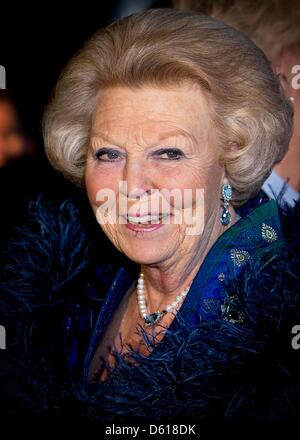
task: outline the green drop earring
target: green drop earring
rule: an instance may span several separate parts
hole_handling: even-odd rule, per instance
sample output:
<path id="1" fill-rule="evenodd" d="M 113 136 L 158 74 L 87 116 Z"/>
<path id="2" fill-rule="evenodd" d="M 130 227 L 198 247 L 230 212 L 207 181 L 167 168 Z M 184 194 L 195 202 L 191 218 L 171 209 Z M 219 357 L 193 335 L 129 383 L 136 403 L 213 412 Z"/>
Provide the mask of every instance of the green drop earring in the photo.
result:
<path id="1" fill-rule="evenodd" d="M 223 210 L 221 214 L 220 219 L 221 224 L 225 226 L 229 224 L 231 221 L 231 215 L 228 209 L 230 202 L 232 198 L 232 186 L 229 184 L 224 184 L 222 188 L 223 209 Z"/>

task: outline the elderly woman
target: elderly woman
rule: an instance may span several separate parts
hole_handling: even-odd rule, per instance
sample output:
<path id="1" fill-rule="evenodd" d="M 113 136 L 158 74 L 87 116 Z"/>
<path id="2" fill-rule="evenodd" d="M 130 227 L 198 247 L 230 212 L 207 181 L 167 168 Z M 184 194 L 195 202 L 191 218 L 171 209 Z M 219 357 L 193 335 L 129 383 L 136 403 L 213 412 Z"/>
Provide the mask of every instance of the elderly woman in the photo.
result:
<path id="1" fill-rule="evenodd" d="M 96 219 L 113 245 L 131 261 L 133 270 L 118 268 L 101 308 L 93 289 L 94 301 L 90 305 L 91 288 L 79 293 L 78 281 L 66 290 L 77 295 L 71 312 L 63 314 L 62 341 L 73 380 L 77 373 L 79 385 L 72 392 L 84 407 L 80 412 L 92 418 L 110 418 L 114 412 L 121 416 L 154 418 L 178 416 L 222 418 L 236 416 L 267 419 L 276 413 L 286 417 L 286 409 L 273 404 L 286 393 L 285 385 L 273 391 L 273 379 L 283 384 L 286 379 L 279 365 L 291 348 L 291 326 L 297 324 L 292 313 L 283 337 L 276 332 L 283 303 L 296 313 L 295 277 L 286 262 L 286 250 L 275 202 L 260 193 L 261 186 L 273 167 L 285 154 L 290 139 L 292 112 L 262 52 L 242 34 L 221 22 L 195 12 L 162 9 L 153 10 L 127 17 L 96 33 L 70 62 L 60 78 L 46 113 L 43 126 L 46 151 L 50 162 L 67 177 L 85 188 Z M 64 243 L 59 252 L 72 268 L 64 274 L 65 280 L 77 279 L 82 268 L 72 248 L 82 246 L 77 222 L 72 213 L 64 217 Z M 271 354 L 276 346 L 280 360 Z M 56 399 L 55 408 L 66 406 Z M 73 236 L 69 229 L 76 222 Z M 285 288 L 288 283 L 294 296 Z M 295 405 L 299 398 L 292 393 Z M 56 301 L 64 301 L 65 294 Z"/>

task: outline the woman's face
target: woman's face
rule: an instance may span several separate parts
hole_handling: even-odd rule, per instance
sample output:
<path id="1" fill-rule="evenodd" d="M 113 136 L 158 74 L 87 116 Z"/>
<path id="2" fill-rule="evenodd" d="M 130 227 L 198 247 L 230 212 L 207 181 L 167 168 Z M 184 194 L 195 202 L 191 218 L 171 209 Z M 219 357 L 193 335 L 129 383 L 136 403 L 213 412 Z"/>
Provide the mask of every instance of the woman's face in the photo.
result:
<path id="1" fill-rule="evenodd" d="M 102 229 L 117 248 L 131 259 L 141 264 L 150 264 L 154 265 L 174 263 L 185 255 L 194 255 L 199 247 L 207 222 L 213 216 L 220 215 L 220 189 L 223 182 L 224 171 L 218 162 L 219 152 L 214 128 L 210 117 L 207 99 L 196 85 L 189 83 L 165 88 L 146 86 L 139 88 L 129 88 L 121 86 L 106 89 L 102 91 L 93 119 L 85 175 L 88 197 L 99 222 L 103 223 L 104 216 L 99 216 L 99 212 L 107 203 L 111 210 L 116 209 L 116 217 L 111 224 L 101 224 Z M 103 194 L 107 191 L 115 196 L 115 202 L 109 202 L 98 194 Z M 197 224 L 196 228 L 192 228 L 187 212 L 192 213 Z M 110 213 L 107 218 L 113 219 Z"/>

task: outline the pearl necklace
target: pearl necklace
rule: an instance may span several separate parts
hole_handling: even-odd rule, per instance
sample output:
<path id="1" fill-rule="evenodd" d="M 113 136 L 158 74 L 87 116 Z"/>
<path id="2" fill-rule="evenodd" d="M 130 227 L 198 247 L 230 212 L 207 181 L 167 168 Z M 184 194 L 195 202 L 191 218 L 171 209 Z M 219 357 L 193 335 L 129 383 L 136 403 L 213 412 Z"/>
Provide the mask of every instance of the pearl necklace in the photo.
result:
<path id="1" fill-rule="evenodd" d="M 163 315 L 173 310 L 177 305 L 187 294 L 189 292 L 190 286 L 186 289 L 181 292 L 171 304 L 161 311 L 157 311 L 151 314 L 147 314 L 147 309 L 145 301 L 144 288 L 144 275 L 141 271 L 137 284 L 137 297 L 140 314 L 144 321 L 147 326 L 151 326 L 157 323 L 161 319 Z"/>

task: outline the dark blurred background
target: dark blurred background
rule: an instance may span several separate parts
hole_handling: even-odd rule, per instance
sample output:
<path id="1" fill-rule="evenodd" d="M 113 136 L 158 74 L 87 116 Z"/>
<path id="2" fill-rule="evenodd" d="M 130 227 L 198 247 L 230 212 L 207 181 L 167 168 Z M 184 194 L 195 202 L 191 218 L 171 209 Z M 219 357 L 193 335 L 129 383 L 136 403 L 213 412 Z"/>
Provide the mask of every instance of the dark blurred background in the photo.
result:
<path id="1" fill-rule="evenodd" d="M 70 197 L 84 201 L 84 194 L 52 169 L 45 157 L 41 132 L 41 121 L 44 109 L 61 71 L 70 58 L 95 31 L 122 16 L 151 7 L 172 7 L 172 1 L 126 0 L 107 0 L 95 2 L 65 3 L 50 2 L 35 4 L 10 2 L 1 5 L 0 38 L 0 65 L 4 66 L 6 71 L 6 91 L 0 90 L 0 175 L 1 195 L 0 216 L 1 220 L 0 239 L 9 238 L 14 225 L 23 223 L 26 208 L 29 199 L 35 199 L 42 192 L 48 198 L 58 200 Z"/>

